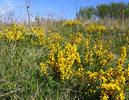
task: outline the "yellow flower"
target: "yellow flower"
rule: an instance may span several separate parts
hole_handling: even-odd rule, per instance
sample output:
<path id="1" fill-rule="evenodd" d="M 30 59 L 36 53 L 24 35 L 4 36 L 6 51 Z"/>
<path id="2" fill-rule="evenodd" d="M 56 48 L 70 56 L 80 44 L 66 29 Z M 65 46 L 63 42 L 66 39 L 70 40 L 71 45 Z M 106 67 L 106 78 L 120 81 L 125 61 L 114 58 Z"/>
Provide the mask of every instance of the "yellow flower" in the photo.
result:
<path id="1" fill-rule="evenodd" d="M 62 25 L 62 26 L 69 25 L 80 25 L 82 23 L 80 21 L 74 20 L 67 20 L 63 22 Z"/>
<path id="2" fill-rule="evenodd" d="M 103 98 L 100 100 L 108 100 L 108 98 L 109 98 L 107 94 L 104 94 Z"/>
<path id="3" fill-rule="evenodd" d="M 41 70 L 45 75 L 49 74 L 47 72 L 47 68 L 43 62 L 40 63 L 41 69 Z"/>

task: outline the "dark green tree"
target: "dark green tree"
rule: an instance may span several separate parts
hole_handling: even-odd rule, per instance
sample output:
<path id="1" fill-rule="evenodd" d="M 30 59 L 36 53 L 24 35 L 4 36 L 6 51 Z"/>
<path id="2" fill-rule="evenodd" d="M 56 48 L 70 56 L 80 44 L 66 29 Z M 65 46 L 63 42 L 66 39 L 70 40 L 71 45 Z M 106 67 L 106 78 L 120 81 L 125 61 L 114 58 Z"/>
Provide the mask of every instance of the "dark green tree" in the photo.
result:
<path id="1" fill-rule="evenodd" d="M 86 7 L 82 8 L 82 6 L 77 14 L 77 18 L 84 18 L 82 19 L 87 18 L 89 19 L 92 18 L 93 15 L 100 18 L 108 17 L 118 19 L 125 19 L 129 18 L 129 3 L 127 4 L 121 2 L 119 3 L 115 3 L 113 2 L 109 4 L 103 4 L 97 5 L 97 7 L 95 8 L 91 6 L 90 7 Z"/>
<path id="2" fill-rule="evenodd" d="M 89 19 L 92 18 L 93 14 L 94 16 L 96 12 L 94 7 L 88 7 L 82 8 L 82 6 L 77 14 L 76 13 L 77 19 L 80 18 L 82 19 L 87 18 Z"/>
<path id="3" fill-rule="evenodd" d="M 96 11 L 97 13 L 95 14 L 101 18 L 105 18 L 103 17 L 109 16 L 110 8 L 109 6 L 105 4 L 100 4 L 102 5 L 97 5 Z"/>

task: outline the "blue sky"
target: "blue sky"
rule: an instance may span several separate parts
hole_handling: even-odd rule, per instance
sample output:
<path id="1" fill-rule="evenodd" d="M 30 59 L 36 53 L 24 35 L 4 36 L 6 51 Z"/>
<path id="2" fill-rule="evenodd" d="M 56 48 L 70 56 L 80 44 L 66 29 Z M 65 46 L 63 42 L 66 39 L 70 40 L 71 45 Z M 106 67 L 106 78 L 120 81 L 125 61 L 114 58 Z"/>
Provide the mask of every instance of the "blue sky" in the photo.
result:
<path id="1" fill-rule="evenodd" d="M 74 19 L 76 14 L 76 12 L 80 7 L 81 6 L 91 6 L 89 5 L 96 6 L 98 4 L 102 4 L 103 2 L 103 4 L 107 3 L 105 4 L 112 2 L 122 2 L 126 3 L 129 2 L 129 0 L 0 0 L 0 14 L 3 15 L 11 12 L 13 14 L 17 15 L 19 17 L 23 17 L 23 19 L 26 15 L 25 10 L 25 6 L 26 2 L 31 5 L 31 10 L 30 8 L 32 15 L 32 16 L 39 15 L 46 17 L 47 16 L 55 18 L 61 18 Z"/>

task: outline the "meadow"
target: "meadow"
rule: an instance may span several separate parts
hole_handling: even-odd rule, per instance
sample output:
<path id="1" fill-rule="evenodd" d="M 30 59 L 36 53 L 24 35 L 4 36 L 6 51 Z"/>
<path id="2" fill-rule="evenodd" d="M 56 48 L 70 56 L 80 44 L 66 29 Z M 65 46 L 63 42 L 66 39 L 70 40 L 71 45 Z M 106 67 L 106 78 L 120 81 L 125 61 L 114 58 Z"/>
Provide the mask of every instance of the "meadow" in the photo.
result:
<path id="1" fill-rule="evenodd" d="M 18 23 L 8 24 L 4 24 L 0 26 L 0 99 L 3 100 L 128 100 L 129 98 L 129 24 L 129 20 L 117 20 L 113 21 L 105 19 L 97 21 L 88 21 L 84 20 L 80 21 L 76 20 L 52 21 L 36 23 L 31 23 L 31 25 L 26 25 Z"/>

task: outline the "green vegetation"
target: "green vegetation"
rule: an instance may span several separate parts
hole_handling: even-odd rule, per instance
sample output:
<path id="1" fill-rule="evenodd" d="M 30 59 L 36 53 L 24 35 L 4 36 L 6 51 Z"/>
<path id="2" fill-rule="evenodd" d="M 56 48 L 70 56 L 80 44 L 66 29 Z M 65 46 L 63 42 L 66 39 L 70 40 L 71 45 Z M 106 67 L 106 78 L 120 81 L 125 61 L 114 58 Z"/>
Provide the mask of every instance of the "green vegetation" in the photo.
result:
<path id="1" fill-rule="evenodd" d="M 83 17 L 83 20 L 73 20 L 57 21 L 49 19 L 47 20 L 43 20 L 38 16 L 36 17 L 34 22 L 27 24 L 11 23 L 13 24 L 4 24 L 0 26 L 0 100 L 72 100 L 129 100 L 129 20 L 125 18 L 127 18 L 128 14 L 128 5 L 121 3 L 112 3 L 109 5 L 100 5 L 95 8 L 91 7 L 87 8 L 81 8 L 77 17 Z M 91 20 L 92 15 L 98 15 L 101 19 L 97 21 Z M 123 13 L 116 12 L 117 8 L 120 12 L 122 9 Z M 104 19 L 108 13 L 109 18 Z M 109 7 L 113 8 L 109 12 Z M 124 20 L 120 20 L 124 15 Z M 116 18 L 113 20 L 110 18 Z M 127 11 L 123 11 L 126 9 Z"/>
<path id="2" fill-rule="evenodd" d="M 129 2 L 128 4 L 120 3 L 113 3 L 113 2 L 110 4 L 101 4 L 99 5 L 95 8 L 91 6 L 82 8 L 82 6 L 80 9 L 78 13 L 77 14 L 77 19 L 79 18 L 83 18 L 83 19 L 87 18 L 91 18 L 93 15 L 100 18 L 108 17 L 118 19 L 128 19 L 129 15 Z"/>

